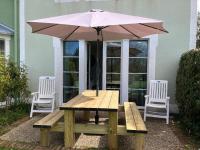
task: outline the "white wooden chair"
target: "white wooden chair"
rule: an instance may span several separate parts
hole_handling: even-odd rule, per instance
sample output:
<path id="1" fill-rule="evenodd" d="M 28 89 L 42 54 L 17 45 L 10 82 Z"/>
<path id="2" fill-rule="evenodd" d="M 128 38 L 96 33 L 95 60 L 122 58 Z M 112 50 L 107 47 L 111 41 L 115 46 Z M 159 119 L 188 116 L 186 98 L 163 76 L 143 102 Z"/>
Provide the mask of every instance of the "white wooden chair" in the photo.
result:
<path id="1" fill-rule="evenodd" d="M 149 95 L 145 95 L 145 102 L 144 117 L 144 121 L 146 121 L 146 117 L 152 117 L 161 118 L 165 118 L 166 120 L 166 124 L 169 124 L 169 101 L 170 97 L 167 96 L 168 86 L 168 81 L 164 80 L 151 80 L 150 82 Z M 164 110 L 164 112 L 160 112 L 162 111 L 160 110 Z M 151 110 L 151 111 L 149 110 L 150 108 Z M 159 109 L 160 111 L 158 111 Z"/>
<path id="2" fill-rule="evenodd" d="M 30 116 L 31 118 L 33 115 L 33 113 L 48 113 L 53 112 L 54 108 L 55 94 L 55 77 L 49 76 L 41 76 L 39 79 L 39 87 L 38 92 L 36 92 L 32 93 L 32 97 L 33 96 L 31 109 Z M 39 108 L 35 109 L 35 107 L 36 106 Z"/>

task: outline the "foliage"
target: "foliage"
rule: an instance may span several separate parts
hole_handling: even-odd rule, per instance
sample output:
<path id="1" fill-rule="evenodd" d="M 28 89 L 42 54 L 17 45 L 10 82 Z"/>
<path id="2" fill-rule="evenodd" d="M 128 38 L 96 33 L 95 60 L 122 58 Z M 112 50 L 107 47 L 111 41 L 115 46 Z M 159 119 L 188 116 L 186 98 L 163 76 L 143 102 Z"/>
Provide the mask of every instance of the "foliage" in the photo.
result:
<path id="1" fill-rule="evenodd" d="M 15 103 L 12 105 L 7 109 L 3 108 L 5 109 L 0 109 L 0 135 L 7 131 L 7 128 L 6 127 L 10 125 L 14 122 L 26 116 L 28 115 L 26 114 L 29 114 L 30 109 L 30 105 L 29 103 L 21 102 L 19 103 Z"/>
<path id="2" fill-rule="evenodd" d="M 27 71 L 25 66 L 19 66 L 14 62 L 10 60 L 6 60 L 5 58 L 1 57 L 0 58 L 0 97 L 0 101 L 11 101 L 12 99 L 16 102 L 22 100 L 27 100 L 28 96 L 29 98 L 30 93 L 28 89 L 28 84 Z"/>
<path id="3" fill-rule="evenodd" d="M 176 80 L 176 100 L 178 105 L 180 116 L 181 120 L 180 118 L 181 123 L 188 133 L 198 138 L 200 138 L 200 49 L 194 49 L 182 55 L 179 65 L 179 67 Z"/>

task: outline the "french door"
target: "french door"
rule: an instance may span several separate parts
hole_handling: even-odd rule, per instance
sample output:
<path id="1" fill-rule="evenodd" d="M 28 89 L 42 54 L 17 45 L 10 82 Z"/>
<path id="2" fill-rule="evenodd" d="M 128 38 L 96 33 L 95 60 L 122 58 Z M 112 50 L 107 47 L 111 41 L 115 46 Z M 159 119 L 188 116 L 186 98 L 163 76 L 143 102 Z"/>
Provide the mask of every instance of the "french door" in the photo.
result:
<path id="1" fill-rule="evenodd" d="M 99 59 L 99 89 L 119 90 L 120 94 L 120 102 L 127 101 L 127 100 L 136 102 L 137 105 L 142 106 L 144 105 L 144 96 L 147 92 L 148 70 L 148 40 L 127 40 L 125 41 L 120 41 L 104 42 L 100 44 Z M 96 66 L 97 68 L 96 61 L 97 57 L 96 56 L 96 42 L 83 41 L 81 46 L 80 41 L 66 41 L 63 45 L 63 98 L 65 102 L 78 94 L 80 90 L 89 89 L 96 89 Z"/>

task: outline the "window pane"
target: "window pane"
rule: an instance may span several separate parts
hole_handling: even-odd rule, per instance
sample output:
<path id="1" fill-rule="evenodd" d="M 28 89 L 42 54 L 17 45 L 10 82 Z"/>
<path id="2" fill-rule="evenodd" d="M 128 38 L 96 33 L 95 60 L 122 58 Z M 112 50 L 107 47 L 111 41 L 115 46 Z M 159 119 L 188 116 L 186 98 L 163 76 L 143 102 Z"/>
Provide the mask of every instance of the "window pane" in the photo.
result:
<path id="1" fill-rule="evenodd" d="M 145 58 L 129 58 L 129 72 L 132 73 L 147 73 L 147 59 Z"/>
<path id="2" fill-rule="evenodd" d="M 121 55 L 121 43 L 119 42 L 108 42 L 107 45 L 107 57 L 120 57 Z"/>
<path id="3" fill-rule="evenodd" d="M 120 88 L 120 74 L 107 74 L 106 81 L 107 79 L 106 83 L 106 87 L 109 88 Z"/>
<path id="4" fill-rule="evenodd" d="M 120 58 L 107 58 L 107 72 L 121 73 L 120 72 Z"/>
<path id="5" fill-rule="evenodd" d="M 5 41 L 4 40 L 0 40 L 0 55 L 5 55 Z"/>
<path id="6" fill-rule="evenodd" d="M 65 42 L 64 43 L 64 47 L 63 56 L 79 56 L 79 42 L 77 41 L 67 41 Z"/>
<path id="7" fill-rule="evenodd" d="M 63 63 L 64 67 L 64 71 L 78 71 L 79 69 L 79 59 L 77 58 L 64 58 L 63 62 L 64 64 Z"/>
<path id="8" fill-rule="evenodd" d="M 64 76 L 63 83 L 64 81 L 63 85 L 65 86 L 69 86 L 78 87 L 79 85 L 79 81 L 78 83 L 79 79 L 79 74 L 77 73 L 64 73 Z"/>
<path id="9" fill-rule="evenodd" d="M 78 88 L 64 88 L 63 91 L 63 99 L 64 97 L 63 102 L 67 102 L 68 101 L 74 97 L 78 95 Z"/>
<path id="10" fill-rule="evenodd" d="M 129 102 L 134 102 L 139 106 L 144 106 L 145 102 L 145 98 L 144 97 L 146 94 L 146 90 L 137 90 L 129 89 Z"/>
<path id="11" fill-rule="evenodd" d="M 129 44 L 129 57 L 147 57 L 148 55 L 148 41 L 130 41 Z"/>
<path id="12" fill-rule="evenodd" d="M 146 89 L 147 87 L 147 75 L 146 74 L 144 75 L 138 74 L 140 75 L 136 74 L 138 75 L 134 74 L 129 74 L 129 88 L 132 89 Z"/>

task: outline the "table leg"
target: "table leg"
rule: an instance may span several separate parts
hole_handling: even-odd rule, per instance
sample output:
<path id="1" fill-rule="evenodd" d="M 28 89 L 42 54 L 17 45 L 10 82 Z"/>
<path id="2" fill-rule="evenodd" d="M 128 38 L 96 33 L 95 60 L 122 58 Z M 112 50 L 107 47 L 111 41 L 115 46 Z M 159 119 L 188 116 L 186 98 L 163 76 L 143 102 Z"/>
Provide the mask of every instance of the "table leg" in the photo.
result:
<path id="1" fill-rule="evenodd" d="M 74 111 L 72 110 L 65 110 L 64 113 L 64 128 L 65 126 L 64 131 L 64 143 L 66 148 L 72 148 L 74 145 L 75 141 L 74 126 L 75 122 L 75 118 Z"/>
<path id="2" fill-rule="evenodd" d="M 144 150 L 144 147 L 145 143 L 144 145 L 145 138 L 145 134 L 140 133 L 142 134 L 138 133 L 135 135 L 135 139 L 133 143 L 134 143 L 134 149 L 137 150 Z"/>
<path id="3" fill-rule="evenodd" d="M 113 149 L 118 149 L 117 134 L 118 117 L 118 113 L 116 112 L 109 112 L 109 128 L 108 139 L 108 143 L 109 149 L 115 150 Z"/>

